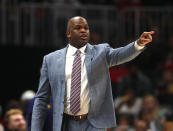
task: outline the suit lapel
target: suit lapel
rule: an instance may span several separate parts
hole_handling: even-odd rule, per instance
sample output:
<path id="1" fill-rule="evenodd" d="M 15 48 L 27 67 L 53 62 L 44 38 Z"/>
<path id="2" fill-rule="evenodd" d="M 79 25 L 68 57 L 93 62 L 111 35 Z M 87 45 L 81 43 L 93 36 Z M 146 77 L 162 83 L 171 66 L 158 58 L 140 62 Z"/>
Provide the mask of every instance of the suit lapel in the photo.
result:
<path id="1" fill-rule="evenodd" d="M 87 44 L 86 53 L 85 63 L 86 67 L 87 74 L 88 84 L 89 92 L 89 96 L 91 101 L 90 102 L 90 107 L 89 111 L 90 113 L 88 114 L 92 114 L 93 110 L 92 112 L 93 102 L 92 103 L 93 100 L 93 95 L 94 97 L 93 90 L 91 87 L 92 87 L 92 79 L 91 75 L 92 77 L 91 70 L 92 66 L 92 62 L 94 55 L 95 52 L 93 46 L 89 44 Z"/>
<path id="2" fill-rule="evenodd" d="M 91 63 L 94 55 L 94 51 L 93 46 L 88 43 L 86 49 L 86 55 L 85 62 L 87 74 L 88 82 L 89 86 L 91 81 L 90 79 L 91 77 L 90 78 L 91 74 Z"/>
<path id="3" fill-rule="evenodd" d="M 58 78 L 62 79 L 60 81 L 63 83 L 65 83 L 65 72 L 66 58 L 66 54 L 68 46 L 64 48 L 57 54 L 56 58 L 57 62 L 57 64 L 55 64 L 59 66 L 56 66 L 57 73 L 56 71 L 56 76 L 60 76 L 61 77 L 56 77 L 54 78 Z M 58 68 L 58 71 L 57 69 Z"/>
<path id="4" fill-rule="evenodd" d="M 58 68 L 58 72 L 56 73 L 61 74 L 62 78 L 62 81 L 65 82 L 65 75 L 66 59 L 66 55 L 68 47 L 68 45 L 58 53 L 57 56 L 58 59 L 57 60 L 58 66 L 59 64 Z M 86 49 L 86 56 L 85 61 L 86 69 L 87 73 L 88 83 L 90 86 L 90 82 L 91 80 L 90 81 L 91 71 L 91 62 L 93 58 L 94 54 L 94 51 L 93 46 L 88 43 Z"/>
<path id="5" fill-rule="evenodd" d="M 62 61 L 61 61 L 63 65 L 62 64 L 62 69 L 61 72 L 62 70 L 62 74 L 63 78 L 62 81 L 65 82 L 65 74 L 66 60 L 66 55 L 68 47 L 67 45 L 65 49 L 64 47 L 64 50 L 62 52 Z"/>
<path id="6" fill-rule="evenodd" d="M 67 54 L 68 44 L 67 47 L 66 47 L 63 49 L 58 53 L 56 58 L 59 58 L 57 59 L 58 71 L 56 72 L 57 76 L 62 76 L 61 78 L 61 82 L 65 83 L 65 75 L 66 59 L 66 52 Z M 88 86 L 90 89 L 91 81 L 91 66 L 92 60 L 94 56 L 95 50 L 94 52 L 93 46 L 88 43 L 86 49 L 86 54 L 85 63 L 87 74 L 88 82 Z M 56 76 L 55 78 L 57 78 Z"/>

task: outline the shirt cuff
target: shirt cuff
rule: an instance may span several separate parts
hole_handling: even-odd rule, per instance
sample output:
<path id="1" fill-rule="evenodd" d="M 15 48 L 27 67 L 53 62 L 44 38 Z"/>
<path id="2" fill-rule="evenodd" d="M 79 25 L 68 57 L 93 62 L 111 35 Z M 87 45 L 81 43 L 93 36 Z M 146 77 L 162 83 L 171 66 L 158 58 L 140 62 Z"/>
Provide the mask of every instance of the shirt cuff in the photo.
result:
<path id="1" fill-rule="evenodd" d="M 134 46 L 136 50 L 141 50 L 146 46 L 140 46 L 136 43 L 138 42 L 136 40 Z"/>

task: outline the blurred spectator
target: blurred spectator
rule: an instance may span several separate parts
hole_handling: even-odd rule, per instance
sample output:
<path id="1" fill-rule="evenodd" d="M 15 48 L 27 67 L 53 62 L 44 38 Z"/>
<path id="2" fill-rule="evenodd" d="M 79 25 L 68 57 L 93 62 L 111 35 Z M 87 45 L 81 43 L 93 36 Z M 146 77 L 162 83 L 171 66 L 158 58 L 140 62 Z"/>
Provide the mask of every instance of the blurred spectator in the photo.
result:
<path id="1" fill-rule="evenodd" d="M 5 112 L 12 109 L 18 109 L 22 110 L 22 107 L 19 101 L 14 99 L 10 99 L 12 100 L 9 100 L 5 106 L 4 110 Z M 4 120 L 4 116 L 1 120 L 2 124 L 3 124 L 5 129 L 8 127 L 8 126 L 5 119 Z"/>
<path id="2" fill-rule="evenodd" d="M 142 105 L 141 110 L 144 111 L 151 111 L 152 115 L 152 118 L 157 119 L 159 114 L 159 107 L 158 102 L 157 102 L 155 97 L 151 95 L 147 95 L 143 97 Z"/>
<path id="3" fill-rule="evenodd" d="M 0 131 L 4 131 L 4 128 L 2 124 L 0 124 Z"/>
<path id="4" fill-rule="evenodd" d="M 169 121 L 170 119 L 171 121 L 171 119 L 173 112 L 171 107 L 167 105 L 163 106 L 159 105 L 155 97 L 151 95 L 146 95 L 143 99 L 142 107 L 141 110 L 150 110 L 152 113 L 152 117 L 156 120 L 163 125 L 164 125 L 168 118 Z"/>
<path id="5" fill-rule="evenodd" d="M 161 123 L 160 123 L 156 120 L 155 119 L 153 116 L 153 112 L 150 110 L 142 110 L 140 113 L 140 119 L 146 122 L 147 128 L 147 130 L 152 131 L 163 131 Z"/>
<path id="6" fill-rule="evenodd" d="M 134 93 L 134 89 L 133 89 L 129 87 L 127 89 L 126 88 L 123 96 L 116 99 L 115 100 L 115 108 L 116 112 L 121 114 L 122 113 L 130 114 L 135 115 L 137 115 L 140 110 L 142 102 L 142 100 L 141 99 L 136 97 Z"/>
<path id="7" fill-rule="evenodd" d="M 135 95 L 139 97 L 141 97 L 149 93 L 152 93 L 153 91 L 151 83 L 149 78 L 140 71 L 137 65 L 134 64 L 130 66 L 130 70 L 128 75 L 121 79 L 121 80 L 118 85 L 118 89 L 122 91 L 120 91 L 122 95 L 122 93 L 125 89 L 125 88 L 129 87 L 133 88 L 134 92 L 135 90 L 134 95 Z"/>
<path id="8" fill-rule="evenodd" d="M 170 35 L 168 42 L 168 46 L 166 50 L 165 58 L 164 69 L 169 70 L 173 75 L 173 34 L 171 37 Z"/>
<path id="9" fill-rule="evenodd" d="M 170 36 L 169 40 L 168 41 L 168 45 L 166 51 L 165 50 L 166 54 L 165 55 L 163 54 L 165 57 L 165 63 L 162 64 L 161 71 L 162 72 L 159 79 L 157 83 L 157 93 L 158 99 L 161 105 L 171 105 L 172 107 L 173 103 L 171 100 L 173 97 L 173 36 Z"/>
<path id="10" fill-rule="evenodd" d="M 130 131 L 132 130 L 133 131 L 132 129 L 134 122 L 133 124 L 134 120 L 134 116 L 132 115 L 127 114 L 123 113 L 119 114 L 116 115 L 117 121 L 117 127 L 115 128 L 111 128 L 106 131 L 118 131 L 116 130 L 121 131 L 121 130 L 124 131 L 124 130 L 127 131 L 125 130 Z"/>
<path id="11" fill-rule="evenodd" d="M 5 121 L 6 119 L 8 131 L 26 131 L 26 123 L 24 118 L 23 113 L 20 109 L 10 109 L 10 110 L 6 112 L 5 117 Z"/>
<path id="12" fill-rule="evenodd" d="M 21 101 L 28 101 L 32 99 L 33 97 L 34 99 L 35 93 L 33 90 L 27 90 L 23 92 L 21 96 Z"/>
<path id="13" fill-rule="evenodd" d="M 164 126 L 164 127 L 163 131 L 173 131 L 173 122 L 167 122 Z"/>
<path id="14" fill-rule="evenodd" d="M 117 116 L 118 118 L 118 126 L 124 127 L 128 127 L 130 125 L 129 116 L 128 114 L 121 114 Z"/>
<path id="15" fill-rule="evenodd" d="M 173 99 L 173 74 L 171 70 L 166 68 L 165 67 L 162 71 L 161 78 L 159 82 L 158 80 L 157 91 L 157 95 L 158 101 L 159 101 L 161 105 L 171 105 L 172 107 L 173 102 L 170 100 Z"/>
<path id="16" fill-rule="evenodd" d="M 164 113 L 160 113 L 158 117 L 159 124 L 160 122 L 163 126 L 167 121 L 167 119 L 165 114 Z M 164 111 L 163 110 L 163 112 L 164 112 Z"/>
<path id="17" fill-rule="evenodd" d="M 34 98 L 35 94 L 36 93 L 32 90 L 27 90 L 22 93 L 20 101 L 23 113 L 24 116 L 26 116 L 26 112 L 28 103 L 30 100 Z"/>
<path id="18" fill-rule="evenodd" d="M 4 131 L 4 128 L 2 124 L 0 122 L 0 131 Z M 2 114 L 2 108 L 0 104 L 0 119 Z"/>
<path id="19" fill-rule="evenodd" d="M 163 71 L 162 76 L 162 80 L 163 84 L 160 92 L 159 92 L 161 95 L 164 94 L 162 95 L 167 94 L 165 95 L 169 94 L 173 94 L 173 74 L 170 70 L 166 69 L 164 70 Z"/>
<path id="20" fill-rule="evenodd" d="M 133 127 L 134 123 L 134 118 L 135 118 L 133 114 L 124 114 L 126 113 L 118 115 L 117 114 L 118 126 L 119 127 L 123 127 L 129 130 Z"/>
<path id="21" fill-rule="evenodd" d="M 151 95 L 146 95 L 143 99 L 142 107 L 141 109 L 140 116 L 141 120 L 145 121 L 147 124 L 148 129 L 151 129 L 153 131 L 162 131 L 162 126 L 163 126 L 161 122 L 164 118 L 165 120 L 165 117 L 160 110 L 160 109 L 155 97 Z M 162 113 L 163 117 L 159 118 L 159 117 Z"/>
<path id="22" fill-rule="evenodd" d="M 50 101 L 50 102 L 47 106 L 47 110 L 46 114 L 47 113 L 43 129 L 43 131 L 53 131 L 52 127 L 54 126 L 52 126 L 53 122 L 53 108 L 52 101 Z M 32 98 L 32 99 L 28 101 L 26 113 L 27 130 L 27 131 L 31 131 L 31 122 L 33 107 L 35 99 L 36 98 Z"/>
<path id="23" fill-rule="evenodd" d="M 147 125 L 145 121 L 141 120 L 137 120 L 135 123 L 135 125 L 134 130 L 137 131 L 147 131 Z"/>

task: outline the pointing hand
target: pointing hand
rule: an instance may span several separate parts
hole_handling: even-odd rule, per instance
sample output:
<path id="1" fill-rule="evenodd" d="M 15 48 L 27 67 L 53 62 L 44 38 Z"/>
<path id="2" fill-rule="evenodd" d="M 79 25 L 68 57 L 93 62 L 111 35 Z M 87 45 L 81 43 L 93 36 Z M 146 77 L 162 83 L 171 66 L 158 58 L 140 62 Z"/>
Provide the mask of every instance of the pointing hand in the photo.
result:
<path id="1" fill-rule="evenodd" d="M 152 35 L 156 32 L 153 31 L 149 31 L 151 32 L 143 32 L 142 34 L 137 41 L 137 43 L 139 46 L 143 46 L 151 42 L 152 42 Z"/>

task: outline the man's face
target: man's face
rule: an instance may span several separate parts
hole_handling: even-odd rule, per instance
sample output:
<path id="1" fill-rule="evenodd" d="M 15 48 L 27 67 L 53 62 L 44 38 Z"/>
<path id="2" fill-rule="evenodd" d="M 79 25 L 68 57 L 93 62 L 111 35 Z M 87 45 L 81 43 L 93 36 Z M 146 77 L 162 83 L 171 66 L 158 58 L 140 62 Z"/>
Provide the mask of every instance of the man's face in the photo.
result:
<path id="1" fill-rule="evenodd" d="M 80 17 L 74 17 L 70 22 L 69 24 L 69 28 L 67 30 L 67 36 L 71 45 L 73 45 L 75 47 L 80 48 L 87 44 L 87 43 L 89 40 L 89 27 L 86 20 L 84 18 Z"/>
<path id="2" fill-rule="evenodd" d="M 9 122 L 8 127 L 10 130 L 21 131 L 25 131 L 26 129 L 26 123 L 24 119 L 23 115 L 19 114 L 13 114 L 15 115 L 11 115 L 9 119 Z"/>

